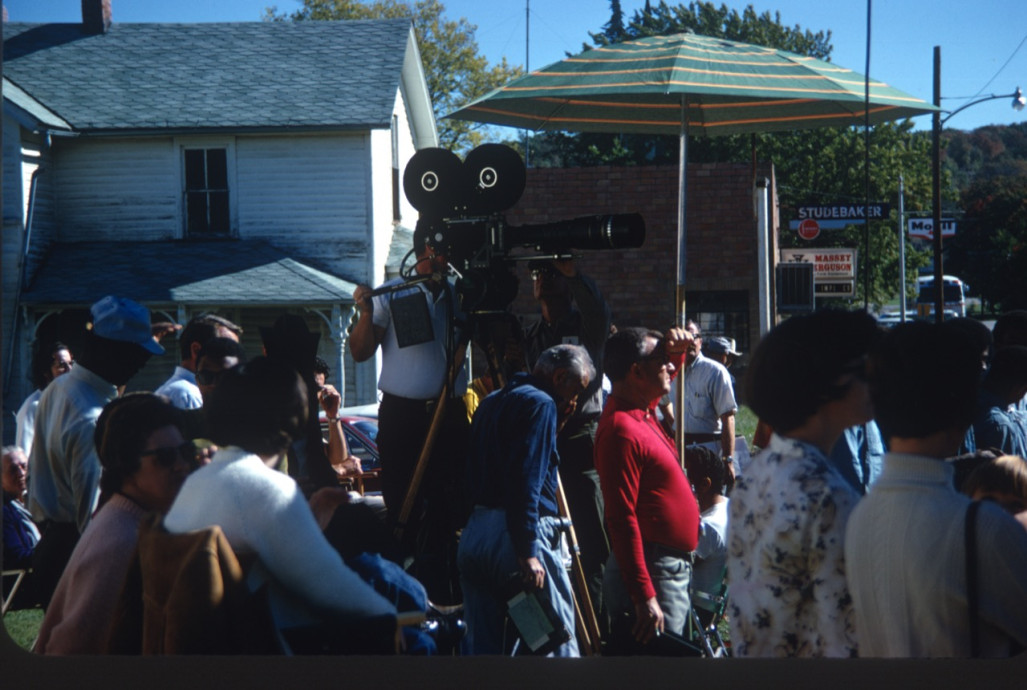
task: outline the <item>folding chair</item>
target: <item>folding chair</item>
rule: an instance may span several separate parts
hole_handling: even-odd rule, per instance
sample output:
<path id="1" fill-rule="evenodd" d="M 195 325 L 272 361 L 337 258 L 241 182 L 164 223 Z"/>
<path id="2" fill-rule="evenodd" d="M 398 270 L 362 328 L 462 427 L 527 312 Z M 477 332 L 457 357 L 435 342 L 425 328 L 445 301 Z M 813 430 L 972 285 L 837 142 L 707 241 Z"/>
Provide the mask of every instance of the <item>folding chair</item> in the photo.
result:
<path id="1" fill-rule="evenodd" d="M 712 593 L 695 590 L 691 591 L 690 632 L 692 641 L 702 648 L 705 656 L 718 658 L 731 656 L 729 647 L 724 641 L 719 631 L 718 626 L 723 619 L 726 608 L 728 587 L 725 569 L 716 592 Z"/>
<path id="2" fill-rule="evenodd" d="M 3 591 L 2 612 L 0 612 L 0 617 L 5 616 L 14 600 L 16 594 L 24 579 L 29 571 L 25 569 L 2 570 L 3 586 Z M 14 578 L 13 586 L 12 584 L 9 590 L 6 584 L 9 578 Z"/>

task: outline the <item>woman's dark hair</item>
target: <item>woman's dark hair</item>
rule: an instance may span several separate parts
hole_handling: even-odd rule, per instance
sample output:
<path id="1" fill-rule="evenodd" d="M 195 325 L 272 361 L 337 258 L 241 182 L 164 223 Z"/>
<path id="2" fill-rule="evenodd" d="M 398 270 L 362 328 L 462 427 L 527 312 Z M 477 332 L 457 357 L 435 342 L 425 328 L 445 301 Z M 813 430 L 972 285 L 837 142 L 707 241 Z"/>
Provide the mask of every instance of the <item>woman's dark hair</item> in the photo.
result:
<path id="1" fill-rule="evenodd" d="M 120 490 L 123 482 L 140 469 L 140 454 L 145 446 L 148 438 L 153 432 L 170 425 L 181 428 L 183 414 L 169 402 L 167 398 L 150 393 L 129 393 L 108 403 L 101 412 L 94 431 L 94 442 L 102 469 L 100 481 L 101 504 L 112 494 Z"/>
<path id="2" fill-rule="evenodd" d="M 40 345 L 34 351 L 31 366 L 31 380 L 36 389 L 41 390 L 45 388 L 52 379 L 51 367 L 53 363 L 53 358 L 60 350 L 67 350 L 70 354 L 71 350 L 67 345 L 59 341 L 55 341 L 47 347 Z"/>
<path id="3" fill-rule="evenodd" d="M 959 429 L 965 432 L 974 419 L 977 402 L 981 368 L 980 349 L 963 329 L 945 323 L 939 324 L 915 321 L 897 325 L 889 331 L 871 357 L 869 370 L 871 391 L 876 420 L 886 441 L 894 436 L 906 438 L 924 438 L 938 432 Z"/>
<path id="4" fill-rule="evenodd" d="M 331 370 L 329 366 L 325 360 L 319 356 L 315 356 L 314 368 L 313 369 L 314 374 L 323 374 L 327 378 L 330 376 Z"/>
<path id="5" fill-rule="evenodd" d="M 836 310 L 823 310 L 806 315 L 792 317 L 772 329 L 760 342 L 752 355 L 745 380 L 746 400 L 756 415 L 778 433 L 786 433 L 800 426 L 824 404 L 844 396 L 849 386 L 838 386 L 838 378 L 849 371 L 860 373 L 864 364 L 859 360 L 866 357 L 882 334 L 875 320 L 865 313 Z"/>
<path id="6" fill-rule="evenodd" d="M 281 360 L 262 356 L 227 371 L 205 402 L 204 409 L 209 424 L 211 440 L 222 446 L 236 446 L 256 455 L 275 455 L 287 450 L 291 443 L 302 436 L 308 415 L 307 387 L 295 369 Z"/>
<path id="7" fill-rule="evenodd" d="M 621 328 L 609 337 L 606 342 L 603 355 L 603 364 L 604 372 L 611 382 L 619 381 L 626 377 L 632 365 L 640 360 L 647 354 L 645 344 L 648 338 L 655 338 L 658 342 L 663 339 L 663 334 L 654 330 L 637 327 Z"/>

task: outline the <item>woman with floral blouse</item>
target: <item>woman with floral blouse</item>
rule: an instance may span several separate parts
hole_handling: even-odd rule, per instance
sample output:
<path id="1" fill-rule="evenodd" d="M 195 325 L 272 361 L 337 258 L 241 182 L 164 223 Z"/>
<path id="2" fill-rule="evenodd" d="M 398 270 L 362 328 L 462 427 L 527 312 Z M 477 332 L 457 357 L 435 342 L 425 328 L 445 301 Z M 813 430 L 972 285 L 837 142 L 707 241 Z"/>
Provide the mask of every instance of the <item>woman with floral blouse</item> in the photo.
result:
<path id="1" fill-rule="evenodd" d="M 866 356 L 881 334 L 873 318 L 863 313 L 827 310 L 788 319 L 764 336 L 753 355 L 746 382 L 746 401 L 760 419 L 774 429 L 769 444 L 748 466 L 731 493 L 728 538 L 729 615 L 733 653 L 737 656 L 770 657 L 856 657 L 858 648 L 851 597 L 846 586 L 843 543 L 846 521 L 860 496 L 826 460 L 845 428 L 868 421 L 874 415 L 866 380 Z"/>

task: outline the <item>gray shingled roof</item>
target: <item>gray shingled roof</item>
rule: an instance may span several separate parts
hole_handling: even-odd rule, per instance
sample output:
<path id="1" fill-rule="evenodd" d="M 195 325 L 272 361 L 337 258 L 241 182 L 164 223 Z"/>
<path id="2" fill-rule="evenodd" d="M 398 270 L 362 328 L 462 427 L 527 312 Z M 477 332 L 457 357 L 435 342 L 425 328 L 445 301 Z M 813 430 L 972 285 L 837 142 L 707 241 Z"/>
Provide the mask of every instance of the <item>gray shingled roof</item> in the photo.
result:
<path id="1" fill-rule="evenodd" d="M 3 74 L 32 97 L 83 132 L 170 130 L 298 128 L 358 128 L 389 127 L 410 30 L 408 20 L 370 20 L 184 24 L 114 23 L 106 34 L 86 35 L 79 24 L 44 24 L 4 23 Z"/>
<path id="2" fill-rule="evenodd" d="M 61 243 L 51 247 L 31 286 L 22 293 L 21 303 L 35 305 L 88 305 L 108 294 L 122 295 L 149 305 L 186 303 L 193 304 L 256 306 L 299 304 L 327 304 L 351 301 L 355 284 L 295 260 L 263 240 L 225 240 L 220 241 L 107 242 Z"/>

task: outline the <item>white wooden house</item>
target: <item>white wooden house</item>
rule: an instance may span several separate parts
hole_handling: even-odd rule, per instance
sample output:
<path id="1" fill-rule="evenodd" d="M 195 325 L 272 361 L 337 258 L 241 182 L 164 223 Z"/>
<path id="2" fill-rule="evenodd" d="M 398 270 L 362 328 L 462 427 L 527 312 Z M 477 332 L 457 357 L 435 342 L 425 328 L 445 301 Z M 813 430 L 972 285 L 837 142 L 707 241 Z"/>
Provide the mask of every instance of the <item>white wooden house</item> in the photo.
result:
<path id="1" fill-rule="evenodd" d="M 439 145 L 429 95 L 412 27 L 406 20 L 164 24 L 116 24 L 103 17 L 103 0 L 84 0 L 82 24 L 5 24 L 3 28 L 3 360 L 5 410 L 12 411 L 31 390 L 27 375 L 33 339 L 73 341 L 90 303 L 109 293 L 133 298 L 151 308 L 154 317 L 183 322 L 200 311 L 215 311 L 245 328 L 243 343 L 250 356 L 260 354 L 259 330 L 285 311 L 305 314 L 312 329 L 322 333 L 320 354 L 332 365 L 334 381 L 344 386 L 347 405 L 375 400 L 375 367 L 354 367 L 343 345 L 355 284 L 382 282 L 392 245 L 406 242 L 417 217 L 401 190 L 401 172 L 416 149 Z M 177 361 L 177 342 L 165 341 L 170 353 L 153 359 L 129 387 L 151 390 L 169 375 Z M 5 413 L 5 439 L 13 417 Z"/>

